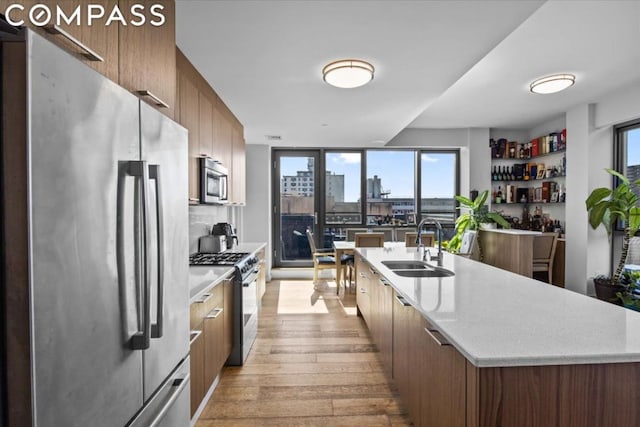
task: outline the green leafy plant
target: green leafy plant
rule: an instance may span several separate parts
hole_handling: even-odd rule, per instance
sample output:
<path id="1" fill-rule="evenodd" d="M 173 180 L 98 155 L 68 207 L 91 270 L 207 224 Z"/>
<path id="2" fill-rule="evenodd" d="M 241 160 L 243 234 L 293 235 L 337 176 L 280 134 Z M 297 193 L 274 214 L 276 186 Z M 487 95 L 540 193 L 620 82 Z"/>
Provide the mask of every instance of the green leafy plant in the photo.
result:
<path id="1" fill-rule="evenodd" d="M 636 311 L 640 311 L 640 271 L 634 271 L 624 270 L 619 281 L 625 291 L 616 293 L 617 297 L 622 301 L 624 306 Z"/>
<path id="2" fill-rule="evenodd" d="M 509 224 L 498 212 L 490 212 L 485 204 L 489 194 L 489 190 L 485 190 L 474 200 L 458 195 L 455 196 L 455 200 L 461 205 L 456 209 L 467 209 L 468 211 L 460 215 L 456 221 L 456 233 L 449 242 L 447 248 L 449 252 L 457 253 L 462 243 L 462 237 L 467 230 L 476 230 L 480 228 L 480 224 L 494 222 L 505 228 L 510 228 Z M 479 252 L 481 261 L 483 257 L 480 241 L 478 241 Z"/>
<path id="3" fill-rule="evenodd" d="M 612 228 L 616 221 L 621 221 L 624 227 L 623 236 L 623 244 L 620 259 L 610 282 L 611 286 L 620 284 L 628 253 L 630 240 L 640 228 L 640 209 L 637 205 L 639 199 L 631 187 L 640 185 L 640 179 L 631 183 L 629 179 L 616 171 L 609 169 L 605 170 L 617 179 L 617 186 L 613 189 L 603 187 L 594 189 L 585 201 L 590 225 L 595 230 L 601 225 L 605 227 L 607 234 L 611 236 Z"/>

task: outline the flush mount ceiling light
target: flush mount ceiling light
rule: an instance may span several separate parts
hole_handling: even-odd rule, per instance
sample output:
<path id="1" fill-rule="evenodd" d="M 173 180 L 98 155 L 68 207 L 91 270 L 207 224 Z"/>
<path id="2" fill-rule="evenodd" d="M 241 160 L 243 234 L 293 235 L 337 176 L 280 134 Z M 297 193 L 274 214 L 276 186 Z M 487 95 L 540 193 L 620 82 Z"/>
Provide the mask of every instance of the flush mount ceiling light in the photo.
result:
<path id="1" fill-rule="evenodd" d="M 322 72 L 324 81 L 335 87 L 342 88 L 356 88 L 364 85 L 373 79 L 374 73 L 374 67 L 369 63 L 361 60 L 351 59 L 345 59 L 330 63 L 323 68 Z"/>
<path id="2" fill-rule="evenodd" d="M 575 76 L 571 74 L 555 74 L 557 75 L 552 75 L 541 78 L 534 81 L 530 84 L 530 91 L 534 93 L 543 94 L 549 94 L 561 91 L 571 86 L 575 83 Z"/>

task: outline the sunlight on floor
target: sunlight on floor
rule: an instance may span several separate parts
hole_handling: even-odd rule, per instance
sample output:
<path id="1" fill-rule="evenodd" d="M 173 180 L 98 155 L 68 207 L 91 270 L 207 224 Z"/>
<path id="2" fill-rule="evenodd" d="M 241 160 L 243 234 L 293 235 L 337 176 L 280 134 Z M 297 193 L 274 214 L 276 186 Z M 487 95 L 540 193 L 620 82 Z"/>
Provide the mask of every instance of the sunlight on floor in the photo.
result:
<path id="1" fill-rule="evenodd" d="M 305 314 L 309 313 L 328 314 L 329 311 L 324 298 L 330 295 L 335 295 L 335 282 L 331 281 L 320 281 L 316 289 L 314 289 L 313 282 L 306 280 L 281 280 L 277 309 L 277 314 Z"/>

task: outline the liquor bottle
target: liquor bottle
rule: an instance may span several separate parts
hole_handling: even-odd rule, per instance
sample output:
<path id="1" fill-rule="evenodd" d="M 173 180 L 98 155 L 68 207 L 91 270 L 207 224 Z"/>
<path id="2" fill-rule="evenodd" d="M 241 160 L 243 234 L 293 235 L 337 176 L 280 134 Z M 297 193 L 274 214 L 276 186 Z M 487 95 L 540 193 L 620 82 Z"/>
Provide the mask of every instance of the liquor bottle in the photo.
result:
<path id="1" fill-rule="evenodd" d="M 520 144 L 519 147 L 519 159 L 523 159 L 524 157 L 525 150 L 524 149 L 524 144 Z"/>
<path id="2" fill-rule="evenodd" d="M 496 204 L 501 204 L 502 202 L 502 196 L 501 185 L 500 187 L 499 185 L 498 190 L 496 197 Z"/>
<path id="3" fill-rule="evenodd" d="M 511 165 L 509 173 L 510 177 L 510 180 L 513 181 L 515 180 L 514 169 L 513 165 L 512 167 Z"/>
<path id="4" fill-rule="evenodd" d="M 491 173 L 491 181 L 495 181 L 496 179 L 496 167 L 494 164 L 493 169 Z"/>

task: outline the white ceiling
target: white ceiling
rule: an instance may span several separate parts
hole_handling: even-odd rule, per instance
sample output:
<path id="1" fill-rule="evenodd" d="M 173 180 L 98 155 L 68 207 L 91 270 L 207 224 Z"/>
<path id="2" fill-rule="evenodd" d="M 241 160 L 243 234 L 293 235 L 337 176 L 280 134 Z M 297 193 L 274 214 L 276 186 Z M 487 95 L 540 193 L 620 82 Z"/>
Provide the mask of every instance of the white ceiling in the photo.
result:
<path id="1" fill-rule="evenodd" d="M 640 1 L 439 1 L 213 1 L 177 0 L 177 44 L 245 126 L 247 143 L 268 143 L 265 135 L 282 135 L 278 146 L 348 146 L 381 145 L 406 127 L 450 128 L 467 127 L 527 128 L 564 112 L 573 105 L 596 100 L 602 94 L 640 78 L 640 49 L 636 46 L 640 37 Z M 357 89 L 337 89 L 322 82 L 321 69 L 328 61 L 352 57 L 367 60 L 376 66 L 375 80 Z M 559 71 L 576 73 L 577 84 L 565 92 L 545 97 L 529 93 L 527 85 L 533 78 Z M 608 83 L 606 75 L 619 79 Z"/>

